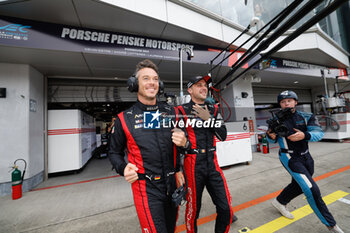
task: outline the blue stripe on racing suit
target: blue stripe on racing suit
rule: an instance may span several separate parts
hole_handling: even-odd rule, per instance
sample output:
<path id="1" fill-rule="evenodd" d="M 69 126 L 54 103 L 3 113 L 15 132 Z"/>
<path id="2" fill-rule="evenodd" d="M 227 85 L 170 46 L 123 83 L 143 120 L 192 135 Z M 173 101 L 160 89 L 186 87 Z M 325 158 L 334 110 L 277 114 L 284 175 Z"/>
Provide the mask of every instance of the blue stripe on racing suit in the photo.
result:
<path id="1" fill-rule="evenodd" d="M 323 132 L 317 119 L 313 114 L 304 112 L 297 111 L 297 113 L 303 117 L 306 123 L 307 127 L 307 133 L 310 134 L 310 139 L 307 140 L 313 142 L 317 141 L 320 141 L 324 135 L 324 132 Z"/>
<path id="2" fill-rule="evenodd" d="M 286 169 L 299 185 L 305 195 L 310 206 L 313 210 L 314 212 L 321 221 L 321 222 L 327 226 L 331 226 L 330 225 L 321 213 L 317 206 L 315 201 L 311 190 L 308 184 L 305 179 L 301 176 L 304 175 L 299 173 L 294 172 L 288 167 L 289 159 L 286 153 L 282 153 L 280 150 L 279 154 L 279 158 L 281 162 Z M 280 148 L 288 149 L 283 140 L 283 138 L 279 137 L 278 137 L 277 141 L 278 141 Z"/>

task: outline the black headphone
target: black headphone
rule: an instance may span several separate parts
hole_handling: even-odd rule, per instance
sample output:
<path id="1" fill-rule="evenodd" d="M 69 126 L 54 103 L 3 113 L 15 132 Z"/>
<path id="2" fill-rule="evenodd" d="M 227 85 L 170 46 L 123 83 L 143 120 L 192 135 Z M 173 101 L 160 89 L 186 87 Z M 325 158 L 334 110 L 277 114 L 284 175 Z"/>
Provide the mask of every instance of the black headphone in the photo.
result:
<path id="1" fill-rule="evenodd" d="M 135 73 L 130 77 L 128 78 L 127 83 L 127 87 L 130 92 L 138 92 L 138 80 Z M 159 78 L 159 87 L 158 94 L 163 94 L 164 92 L 164 84 Z"/>

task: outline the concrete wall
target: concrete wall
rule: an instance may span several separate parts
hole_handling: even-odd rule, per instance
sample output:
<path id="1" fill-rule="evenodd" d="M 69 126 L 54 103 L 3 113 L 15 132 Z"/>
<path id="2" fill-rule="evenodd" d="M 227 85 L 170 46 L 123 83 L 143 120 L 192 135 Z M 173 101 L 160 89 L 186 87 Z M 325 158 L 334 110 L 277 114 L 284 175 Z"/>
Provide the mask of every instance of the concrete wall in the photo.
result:
<path id="1" fill-rule="evenodd" d="M 168 32 L 175 31 L 173 25 L 207 36 L 218 41 L 217 47 L 225 45 L 219 41 L 229 43 L 237 37 L 247 25 L 241 25 L 231 22 L 227 19 L 210 11 L 204 10 L 192 4 L 186 4 L 186 1 L 176 0 L 145 0 L 141 1 L 133 0 L 126 1 L 122 0 L 103 0 L 107 3 L 136 13 L 154 18 L 167 23 L 159 36 L 161 38 L 164 32 Z M 279 52 L 287 52 L 306 51 L 312 49 L 316 49 L 322 51 L 330 57 L 335 59 L 345 66 L 349 66 L 349 56 L 347 52 L 325 33 L 317 27 L 315 27 L 301 35 L 279 50 Z M 238 46 L 246 41 L 250 36 L 246 33 L 234 43 Z M 289 35 L 286 33 L 270 44 L 269 49 L 276 45 Z M 255 38 L 243 47 L 245 49 L 249 48 L 255 42 Z M 312 57 L 307 51 L 304 56 L 308 57 L 309 61 L 313 61 Z M 251 9 L 247 8 L 247 13 Z M 190 40 L 194 38 L 185 38 Z M 293 58 L 298 60 L 298 57 Z"/>
<path id="2" fill-rule="evenodd" d="M 251 82 L 251 80 L 248 75 L 248 78 L 240 78 L 235 81 L 222 92 L 223 97 L 230 107 L 231 111 L 231 116 L 229 121 L 242 121 L 245 117 L 249 119 L 255 119 L 255 113 L 253 93 Z M 242 93 L 247 93 L 248 95 L 246 98 L 242 97 Z M 224 105 L 225 109 L 227 107 Z"/>
<path id="3" fill-rule="evenodd" d="M 8 172 L 16 159 L 21 158 L 26 160 L 28 165 L 24 179 L 23 188 L 24 192 L 32 188 L 43 180 L 44 162 L 44 112 L 43 108 L 44 94 L 43 76 L 33 68 L 27 65 L 0 63 L 0 87 L 5 87 L 7 90 L 7 97 L 0 99 L 0 195 L 11 194 L 11 174 Z M 23 162 L 18 162 L 19 167 L 23 172 Z M 32 102 L 33 109 L 30 112 L 30 102 Z"/>
<path id="4" fill-rule="evenodd" d="M 208 36 L 217 41 L 217 46 L 223 46 L 222 41 L 229 43 L 239 35 L 246 26 L 237 25 L 233 26 L 233 23 L 229 23 L 228 20 L 224 19 L 220 16 L 214 14 L 205 10 L 198 12 L 199 7 L 193 7 L 193 3 L 188 4 L 184 1 L 154 0 L 145 0 L 141 1 L 135 0 L 131 0 L 127 1 L 123 0 L 104 0 L 104 2 L 139 14 L 154 18 L 162 22 L 166 22 L 164 29 L 160 31 L 159 39 L 163 37 L 163 32 L 170 36 L 178 31 L 173 26 L 181 27 L 200 34 Z M 250 35 L 246 33 L 237 40 L 237 44 L 241 44 L 245 41 L 250 38 Z M 254 39 L 242 47 L 246 49 L 256 41 Z M 193 40 L 193 38 L 187 37 L 186 40 Z M 192 7 L 188 6 L 192 5 Z"/>
<path id="5" fill-rule="evenodd" d="M 253 120 L 253 131 L 255 132 L 257 131 L 254 101 L 252 85 L 252 77 L 248 75 L 243 78 L 240 78 L 236 80 L 224 90 L 222 91 L 222 95 L 225 100 L 228 104 L 230 108 L 231 112 L 231 116 L 228 121 L 230 122 L 234 122 L 246 120 Z M 257 139 L 255 134 L 251 134 L 252 151 L 256 150 Z M 224 118 L 226 119 L 228 115 L 227 106 L 222 103 L 225 110 L 225 114 Z M 244 98 L 241 93 L 248 94 Z"/>
<path id="6" fill-rule="evenodd" d="M 35 68 L 30 67 L 29 74 L 30 81 L 29 86 L 29 94 L 30 100 L 36 101 L 36 107 L 35 111 L 29 111 L 29 161 L 35 162 L 28 164 L 29 168 L 28 172 L 29 177 L 33 176 L 44 170 L 44 153 L 43 155 L 44 147 L 44 93 L 44 88 L 43 77 L 41 73 L 34 69 Z"/>

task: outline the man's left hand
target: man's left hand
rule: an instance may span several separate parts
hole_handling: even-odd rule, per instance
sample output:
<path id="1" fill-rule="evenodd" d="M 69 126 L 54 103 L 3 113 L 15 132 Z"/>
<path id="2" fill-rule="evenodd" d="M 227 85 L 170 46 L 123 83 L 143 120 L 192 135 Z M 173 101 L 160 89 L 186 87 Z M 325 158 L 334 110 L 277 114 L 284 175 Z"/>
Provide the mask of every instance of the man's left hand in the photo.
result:
<path id="1" fill-rule="evenodd" d="M 209 111 L 207 107 L 207 106 L 206 104 L 204 108 L 197 104 L 196 103 L 193 107 L 193 111 L 192 112 L 195 116 L 199 117 L 203 120 L 205 121 L 209 119 L 211 116 Z"/>
<path id="2" fill-rule="evenodd" d="M 172 141 L 176 146 L 180 147 L 184 147 L 186 145 L 187 139 L 184 132 L 181 129 L 175 128 L 173 129 L 172 130 Z"/>
<path id="3" fill-rule="evenodd" d="M 305 134 L 301 131 L 298 129 L 292 128 L 297 132 L 287 137 L 289 140 L 294 142 L 296 141 L 300 141 L 304 139 L 305 138 Z"/>
<path id="4" fill-rule="evenodd" d="M 275 134 L 277 133 L 271 133 L 271 129 L 269 129 L 266 133 L 272 140 L 276 140 L 277 135 Z"/>

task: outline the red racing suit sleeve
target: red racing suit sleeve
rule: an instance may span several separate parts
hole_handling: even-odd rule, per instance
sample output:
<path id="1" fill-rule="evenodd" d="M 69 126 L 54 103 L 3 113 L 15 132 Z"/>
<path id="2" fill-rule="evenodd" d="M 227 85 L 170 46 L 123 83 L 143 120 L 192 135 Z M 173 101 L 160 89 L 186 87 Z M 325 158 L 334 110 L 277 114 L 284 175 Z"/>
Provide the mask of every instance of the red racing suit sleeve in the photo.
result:
<path id="1" fill-rule="evenodd" d="M 215 111 L 213 115 L 216 124 L 213 125 L 215 126 L 210 128 L 210 129 L 217 138 L 218 139 L 221 141 L 225 141 L 227 136 L 227 130 L 223 119 L 220 112 L 221 112 L 221 108 L 220 107 L 216 105 L 215 107 Z M 219 123 L 217 122 L 220 122 L 220 127 L 216 127 Z"/>
<path id="2" fill-rule="evenodd" d="M 126 136 L 124 131 L 119 117 L 117 117 L 115 121 L 114 127 L 112 130 L 110 141 L 109 155 L 108 156 L 111 163 L 114 168 L 115 168 L 116 172 L 123 176 L 124 174 L 124 170 L 127 164 L 124 159 L 127 142 Z"/>

